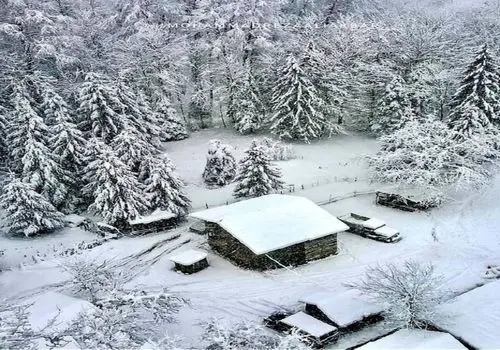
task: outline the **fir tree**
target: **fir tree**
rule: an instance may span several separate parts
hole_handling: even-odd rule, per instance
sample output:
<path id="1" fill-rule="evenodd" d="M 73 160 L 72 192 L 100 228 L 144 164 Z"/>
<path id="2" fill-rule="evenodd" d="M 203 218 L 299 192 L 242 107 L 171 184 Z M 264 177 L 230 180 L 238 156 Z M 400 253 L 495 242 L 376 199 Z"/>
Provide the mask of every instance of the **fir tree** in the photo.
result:
<path id="1" fill-rule="evenodd" d="M 235 179 L 236 185 L 234 192 L 235 198 L 246 197 L 257 197 L 269 194 L 274 191 L 278 191 L 283 188 L 284 183 L 281 179 L 281 174 L 279 170 L 272 165 L 270 157 L 266 153 L 263 147 L 256 142 L 258 141 L 253 141 L 249 149 L 245 152 L 246 156 L 240 162 L 237 175 Z"/>
<path id="2" fill-rule="evenodd" d="M 238 90 L 233 100 L 233 114 L 236 121 L 235 128 L 240 134 L 249 134 L 254 133 L 262 127 L 264 113 L 263 110 L 263 105 L 256 91 L 252 78 L 250 77 Z"/>
<path id="3" fill-rule="evenodd" d="M 190 201 L 187 197 L 184 191 L 184 184 L 175 172 L 175 168 L 170 159 L 165 157 L 161 158 L 151 156 L 144 159 L 141 165 L 140 177 L 145 186 L 145 192 L 148 198 L 149 204 L 152 210 L 158 209 L 171 212 L 179 216 L 183 216 L 187 215 L 190 205 Z"/>
<path id="4" fill-rule="evenodd" d="M 272 104 L 273 114 L 270 120 L 271 124 L 271 132 L 282 139 L 295 140 L 301 140 L 307 142 L 313 139 L 317 139 L 330 134 L 331 128 L 330 124 L 323 114 L 324 102 L 319 96 L 316 89 L 304 72 L 297 61 L 293 56 L 289 56 L 285 66 L 273 90 Z"/>
<path id="5" fill-rule="evenodd" d="M 2 166 L 6 164 L 8 157 L 7 136 L 7 122 L 6 120 L 7 112 L 6 108 L 0 106 L 0 166 Z"/>
<path id="6" fill-rule="evenodd" d="M 126 129 L 126 130 L 121 131 L 119 135 L 115 137 L 111 144 L 111 146 L 116 155 L 122 162 L 128 166 L 131 171 L 136 172 L 139 170 L 139 166 L 144 159 L 152 155 L 156 150 L 147 142 L 143 139 L 142 135 L 138 135 L 136 131 Z"/>
<path id="7" fill-rule="evenodd" d="M 414 115 L 412 110 L 410 101 L 405 89 L 405 81 L 399 76 L 395 76 L 386 86 L 385 91 L 380 104 L 376 118 L 371 127 L 374 132 L 379 135 L 389 134 L 403 127 L 406 122 L 413 119 Z"/>
<path id="8" fill-rule="evenodd" d="M 487 45 L 484 45 L 477 54 L 475 59 L 468 67 L 465 72 L 465 77 L 462 82 L 460 87 L 453 98 L 450 107 L 450 114 L 448 122 L 449 127 L 456 133 L 455 139 L 460 139 L 469 138 L 474 134 L 483 132 L 491 123 L 500 124 L 500 74 L 489 52 Z"/>
<path id="9" fill-rule="evenodd" d="M 95 159 L 87 165 L 84 178 L 85 185 L 83 189 L 84 196 L 92 201 L 88 208 L 89 212 L 102 217 L 108 223 L 120 227 L 128 226 L 128 221 L 138 217 L 148 209 L 147 201 L 142 190 L 142 186 L 138 181 L 136 177 L 128 168 L 113 152 L 110 147 L 98 141 L 93 141 L 93 146 Z"/>
<path id="10" fill-rule="evenodd" d="M 231 152 L 229 145 L 222 144 L 219 140 L 212 140 L 209 144 L 207 159 L 207 161 L 203 175 L 206 184 L 212 186 L 225 186 L 233 180 L 236 174 L 236 162 L 234 157 Z"/>
<path id="11" fill-rule="evenodd" d="M 86 141 L 82 133 L 75 124 L 72 116 L 68 110 L 68 106 L 61 96 L 51 90 L 47 90 L 44 96 L 44 101 L 42 108 L 44 114 L 49 123 L 52 136 L 50 140 L 50 147 L 57 163 L 64 169 L 70 173 L 76 175 L 82 170 Z"/>
<path id="12" fill-rule="evenodd" d="M 125 108 L 118 97 L 116 92 L 100 75 L 93 73 L 88 73 L 85 77 L 85 81 L 82 85 L 79 91 L 78 104 L 79 104 L 78 113 L 81 119 L 80 128 L 83 131 L 90 137 L 97 137 L 109 144 L 112 140 L 124 127 L 125 117 L 121 114 Z"/>
<path id="13" fill-rule="evenodd" d="M 161 121 L 160 134 L 160 140 L 163 142 L 176 141 L 186 139 L 188 135 L 186 127 L 184 123 L 179 116 L 166 97 L 162 96 L 157 99 L 155 106 L 155 111 L 154 111 L 157 115 L 157 119 Z"/>
<path id="14" fill-rule="evenodd" d="M 10 168 L 19 174 L 23 181 L 32 185 L 35 191 L 41 194 L 52 203 L 55 207 L 61 207 L 67 198 L 68 192 L 67 184 L 72 183 L 67 173 L 54 159 L 48 146 L 50 133 L 49 129 L 42 118 L 37 114 L 36 110 L 32 107 L 28 93 L 22 86 L 16 86 L 12 102 L 13 108 L 9 125 L 9 129 L 8 142 L 10 150 L 12 164 Z"/>
<path id="15" fill-rule="evenodd" d="M 24 182 L 15 177 L 11 182 L 4 187 L 2 195 L 0 197 L 0 205 L 6 212 L 4 219 L 9 233 L 14 234 L 23 234 L 26 236 L 32 236 L 38 234 L 49 232 L 64 226 L 64 222 L 62 218 L 62 214 L 55 209 L 43 196 L 36 192 L 30 184 Z"/>

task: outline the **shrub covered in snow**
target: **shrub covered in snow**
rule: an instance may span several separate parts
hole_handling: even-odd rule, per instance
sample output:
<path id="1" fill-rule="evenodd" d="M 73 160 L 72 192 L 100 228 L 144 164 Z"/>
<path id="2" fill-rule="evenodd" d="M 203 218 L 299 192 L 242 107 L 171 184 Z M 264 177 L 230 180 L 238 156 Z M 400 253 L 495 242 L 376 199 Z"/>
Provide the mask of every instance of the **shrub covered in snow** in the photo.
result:
<path id="1" fill-rule="evenodd" d="M 277 161 L 284 161 L 296 158 L 296 156 L 293 150 L 292 145 L 283 143 L 280 141 L 275 141 L 267 137 L 262 140 L 261 145 L 272 160 Z"/>
<path id="2" fill-rule="evenodd" d="M 438 318 L 437 306 L 445 300 L 443 291 L 439 288 L 442 280 L 441 276 L 436 275 L 433 265 L 422 265 L 414 261 L 407 261 L 400 266 L 393 264 L 368 268 L 365 279 L 348 285 L 371 297 L 375 302 L 385 306 L 384 318 L 395 327 L 415 328 L 424 328 Z"/>
<path id="3" fill-rule="evenodd" d="M 203 174 L 203 178 L 206 184 L 210 186 L 225 186 L 233 180 L 236 174 L 236 162 L 230 146 L 225 144 L 222 144 L 220 140 L 211 140 L 209 143 L 207 162 Z"/>

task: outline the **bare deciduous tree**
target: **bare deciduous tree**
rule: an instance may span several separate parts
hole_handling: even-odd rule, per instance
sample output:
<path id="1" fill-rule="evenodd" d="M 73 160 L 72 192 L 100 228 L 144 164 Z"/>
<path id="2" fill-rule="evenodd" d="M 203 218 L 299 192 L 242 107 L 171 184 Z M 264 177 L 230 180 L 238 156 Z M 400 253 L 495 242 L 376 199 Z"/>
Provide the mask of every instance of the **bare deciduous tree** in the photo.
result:
<path id="1" fill-rule="evenodd" d="M 369 268 L 364 279 L 347 285 L 368 295 L 376 302 L 386 307 L 384 315 L 387 321 L 397 327 L 414 328 L 426 328 L 428 324 L 438 317 L 437 305 L 444 301 L 444 294 L 440 288 L 441 276 L 436 275 L 433 264 L 422 265 L 414 261 L 406 261 L 401 266 L 393 264 Z"/>

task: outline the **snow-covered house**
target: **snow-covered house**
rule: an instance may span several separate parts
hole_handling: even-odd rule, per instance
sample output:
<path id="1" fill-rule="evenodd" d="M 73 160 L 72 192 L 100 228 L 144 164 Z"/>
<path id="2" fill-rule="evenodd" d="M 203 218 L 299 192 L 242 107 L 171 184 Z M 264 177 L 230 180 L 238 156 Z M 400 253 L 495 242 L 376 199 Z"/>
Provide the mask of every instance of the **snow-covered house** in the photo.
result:
<path id="1" fill-rule="evenodd" d="M 295 266 L 333 255 L 337 253 L 337 233 L 348 230 L 348 226 L 308 199 L 295 196 L 272 194 L 191 214 L 190 216 L 205 221 L 205 231 L 208 235 L 208 244 L 218 253 L 242 267 L 261 270 L 286 266 Z"/>
<path id="2" fill-rule="evenodd" d="M 340 329 L 347 330 L 354 330 L 364 325 L 379 321 L 383 318 L 381 315 L 384 310 L 383 306 L 375 303 L 362 294 L 355 290 L 348 290 L 340 294 L 326 293 L 320 293 L 310 294 L 301 298 L 300 301 L 305 304 L 304 311 L 315 317 Z"/>
<path id="3" fill-rule="evenodd" d="M 443 332 L 441 332 L 413 329 L 403 329 L 374 341 L 369 342 L 362 346 L 355 348 L 360 350 L 379 349 L 444 349 L 453 349 L 458 350 L 467 348 L 450 334 Z"/>

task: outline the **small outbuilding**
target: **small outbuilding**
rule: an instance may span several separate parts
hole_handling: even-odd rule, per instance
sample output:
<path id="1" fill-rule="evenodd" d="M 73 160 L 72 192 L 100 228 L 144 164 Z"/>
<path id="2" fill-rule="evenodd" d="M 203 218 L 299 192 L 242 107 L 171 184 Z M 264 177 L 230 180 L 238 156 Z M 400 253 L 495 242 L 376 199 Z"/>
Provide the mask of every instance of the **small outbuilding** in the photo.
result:
<path id="1" fill-rule="evenodd" d="M 299 300 L 305 304 L 304 310 L 309 314 L 344 331 L 354 331 L 366 325 L 382 320 L 382 313 L 384 310 L 383 306 L 375 303 L 368 299 L 357 291 L 353 290 L 348 290 L 340 294 L 326 293 L 318 293 L 307 295 Z"/>
<path id="2" fill-rule="evenodd" d="M 209 266 L 206 253 L 194 250 L 187 250 L 170 257 L 170 259 L 175 265 L 175 270 L 187 274 L 192 274 L 202 270 Z"/>
<path id="3" fill-rule="evenodd" d="M 156 210 L 150 214 L 145 216 L 140 217 L 130 221 L 126 231 L 144 234 L 149 233 L 158 232 L 172 228 L 176 226 L 179 222 L 182 219 L 177 215 L 168 211 Z"/>
<path id="4" fill-rule="evenodd" d="M 313 317 L 303 312 L 299 312 L 281 320 L 280 322 L 284 327 L 286 329 L 290 331 L 295 331 L 304 336 L 309 344 L 316 347 L 321 347 L 337 338 L 339 334 L 337 328 Z"/>
<path id="5" fill-rule="evenodd" d="M 379 339 L 367 343 L 355 349 L 364 350 L 391 349 L 419 349 L 423 350 L 434 349 L 438 349 L 442 350 L 447 349 L 464 350 L 468 348 L 448 333 L 415 329 L 402 329 Z"/>
<path id="6" fill-rule="evenodd" d="M 308 199 L 296 196 L 273 194 L 252 199 L 191 214 L 191 217 L 201 220 L 205 223 L 205 231 L 209 245 L 220 254 L 229 260 L 240 266 L 251 269 L 262 270 L 287 266 L 297 266 L 311 261 L 328 257 L 337 254 L 337 234 L 350 229 L 347 225 Z"/>

